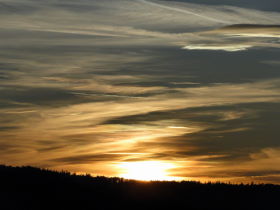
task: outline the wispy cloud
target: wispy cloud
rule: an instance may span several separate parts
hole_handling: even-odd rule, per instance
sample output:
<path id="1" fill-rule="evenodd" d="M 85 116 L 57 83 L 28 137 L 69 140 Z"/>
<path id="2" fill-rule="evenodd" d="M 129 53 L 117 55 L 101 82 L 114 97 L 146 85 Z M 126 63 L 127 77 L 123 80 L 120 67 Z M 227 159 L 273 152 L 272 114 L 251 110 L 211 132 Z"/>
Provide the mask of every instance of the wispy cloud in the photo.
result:
<path id="1" fill-rule="evenodd" d="M 117 175 L 116 163 L 124 162 L 143 161 L 147 160 L 172 161 L 178 166 L 172 173 L 179 176 L 202 179 L 218 179 L 221 173 L 226 180 L 244 180 L 254 173 L 263 180 L 278 176 L 276 140 L 278 123 L 275 118 L 280 100 L 279 73 L 274 70 L 278 67 L 279 33 L 279 26 L 270 24 L 277 24 L 280 17 L 280 13 L 225 6 L 212 6 L 170 1 L 143 0 L 65 1 L 2 0 L 0 4 L 1 17 L 0 30 L 0 158 L 8 164 L 27 164 L 96 174 Z M 229 168 L 234 163 L 241 167 Z M 267 125 L 262 122 L 272 123 Z"/>
<path id="2" fill-rule="evenodd" d="M 230 52 L 234 52 L 239 51 L 246 50 L 252 47 L 253 46 L 247 45 L 186 45 L 188 46 L 184 46 L 183 49 L 194 50 L 221 50 Z"/>

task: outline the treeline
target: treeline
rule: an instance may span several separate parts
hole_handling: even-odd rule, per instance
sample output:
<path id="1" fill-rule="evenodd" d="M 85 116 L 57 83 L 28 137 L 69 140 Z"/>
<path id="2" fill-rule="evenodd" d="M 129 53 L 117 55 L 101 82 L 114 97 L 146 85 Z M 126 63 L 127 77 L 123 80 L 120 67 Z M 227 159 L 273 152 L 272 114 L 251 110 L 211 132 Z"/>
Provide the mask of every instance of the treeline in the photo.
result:
<path id="1" fill-rule="evenodd" d="M 267 210 L 272 209 L 278 209 L 280 205 L 278 200 L 280 199 L 280 186 L 276 185 L 264 184 L 259 185 L 253 184 L 241 184 L 235 185 L 220 183 L 202 183 L 190 181 L 175 182 L 165 181 L 160 181 L 144 182 L 132 180 L 126 180 L 122 178 L 92 177 L 89 175 L 78 175 L 67 172 L 59 172 L 31 167 L 11 167 L 2 165 L 0 168 L 0 210 L 22 210 L 61 209 L 65 210 L 72 209 L 82 210 L 95 209 L 133 209 L 184 209 L 189 210 L 200 209 L 206 210 L 210 209 L 217 210 L 237 210 L 244 209 L 248 210 L 263 209 Z"/>

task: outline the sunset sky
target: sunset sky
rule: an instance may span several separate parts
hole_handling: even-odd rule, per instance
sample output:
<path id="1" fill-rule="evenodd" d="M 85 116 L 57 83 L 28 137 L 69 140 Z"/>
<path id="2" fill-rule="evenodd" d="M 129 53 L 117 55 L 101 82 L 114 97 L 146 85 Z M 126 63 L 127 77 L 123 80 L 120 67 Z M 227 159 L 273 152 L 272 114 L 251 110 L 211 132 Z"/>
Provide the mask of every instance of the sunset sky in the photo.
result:
<path id="1" fill-rule="evenodd" d="M 0 164 L 13 165 L 28 165 L 72 172 L 140 179 L 220 181 L 280 183 L 280 0 L 78 0 L 0 0 Z"/>

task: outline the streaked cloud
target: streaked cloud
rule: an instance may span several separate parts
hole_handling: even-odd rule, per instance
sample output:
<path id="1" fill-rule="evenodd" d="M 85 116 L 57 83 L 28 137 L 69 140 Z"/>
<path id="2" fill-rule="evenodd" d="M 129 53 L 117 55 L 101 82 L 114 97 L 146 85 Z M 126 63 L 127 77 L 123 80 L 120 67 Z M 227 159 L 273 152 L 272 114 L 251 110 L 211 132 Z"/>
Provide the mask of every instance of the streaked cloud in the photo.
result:
<path id="1" fill-rule="evenodd" d="M 280 26 L 278 25 L 265 25 L 251 24 L 253 25 L 247 24 L 239 24 L 235 25 L 227 26 L 207 33 L 214 33 L 227 35 L 231 36 L 235 36 L 254 37 L 272 37 L 270 38 L 276 37 L 274 38 L 280 37 Z"/>
<path id="2" fill-rule="evenodd" d="M 196 50 L 221 50 L 230 52 L 234 52 L 239 51 L 246 50 L 252 47 L 253 46 L 247 45 L 220 45 L 222 46 L 216 45 L 188 45 L 184 47 L 183 48 L 183 49 Z"/>
<path id="3" fill-rule="evenodd" d="M 278 12 L 256 10 L 245 8 L 220 5 L 209 5 L 172 1 L 147 0 L 65 1 L 1 0 L 0 7 L 2 21 L 0 25 L 0 110 L 0 157 L 6 164 L 19 165 L 30 165 L 112 176 L 119 175 L 118 166 L 122 163 L 129 163 L 151 161 L 170 162 L 176 166 L 168 171 L 173 176 L 203 180 L 248 181 L 254 180 L 279 182 L 278 155 L 278 117 L 280 98 L 280 76 L 278 71 L 279 43 L 279 23 L 280 16 Z"/>

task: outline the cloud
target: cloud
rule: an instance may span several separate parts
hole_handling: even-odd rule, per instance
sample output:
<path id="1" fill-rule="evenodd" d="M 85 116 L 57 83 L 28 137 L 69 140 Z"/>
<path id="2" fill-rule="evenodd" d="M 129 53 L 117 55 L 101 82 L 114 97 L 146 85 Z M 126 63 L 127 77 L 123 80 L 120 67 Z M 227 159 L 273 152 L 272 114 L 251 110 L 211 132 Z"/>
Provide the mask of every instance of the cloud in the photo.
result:
<path id="1" fill-rule="evenodd" d="M 221 50 L 231 52 L 241 51 L 246 50 L 252 47 L 253 46 L 247 45 L 220 45 L 222 46 L 216 45 L 189 45 L 185 46 L 181 49 L 196 50 Z"/>
<path id="2" fill-rule="evenodd" d="M 20 127 L 12 126 L 0 126 L 0 131 L 5 131 L 19 128 Z"/>
<path id="3" fill-rule="evenodd" d="M 216 180 L 230 181 L 234 183 L 241 183 L 239 182 L 248 183 L 252 182 L 259 183 L 263 183 L 267 182 L 272 183 L 279 183 L 280 171 L 278 166 L 276 165 L 279 160 L 277 156 L 274 155 L 269 157 L 264 157 L 253 160 L 246 160 L 240 161 L 237 165 L 234 161 L 231 166 L 222 164 L 218 162 L 206 163 L 203 159 L 199 159 L 196 161 L 191 161 L 185 164 L 189 167 L 179 167 L 170 171 L 172 176 L 187 177 L 191 180 L 199 180 L 203 181 L 207 180 L 218 181 Z M 268 148 L 264 150 L 269 150 Z M 215 155 L 212 156 L 215 158 Z M 223 157 L 220 158 L 223 159 Z"/>
<path id="4" fill-rule="evenodd" d="M 178 174 L 195 177 L 203 177 L 206 173 L 212 179 L 220 174 L 237 180 L 237 176 L 248 176 L 256 172 L 243 162 L 255 161 L 255 166 L 261 177 L 277 176 L 276 164 L 268 169 L 258 168 L 257 163 L 264 160 L 251 160 L 261 151 L 270 157 L 266 161 L 277 158 L 263 149 L 277 146 L 276 140 L 278 124 L 276 116 L 280 99 L 279 75 L 275 69 L 279 55 L 278 31 L 279 27 L 267 24 L 276 24 L 280 17 L 278 13 L 259 11 L 235 7 L 202 5 L 170 1 L 137 1 L 125 0 L 59 1 L 3 0 L 0 6 L 1 29 L 0 38 L 1 49 L 0 54 L 0 157 L 8 164 L 47 166 L 56 169 L 66 169 L 78 172 L 89 172 L 95 174 L 116 175 L 117 171 L 113 166 L 121 161 L 172 160 L 178 165 Z M 235 173 L 229 166 L 244 163 L 244 168 L 235 168 Z M 273 61 L 265 64 L 259 60 Z M 268 46 L 275 49 L 266 52 Z"/>
<path id="5" fill-rule="evenodd" d="M 260 62 L 268 65 L 279 67 L 278 66 L 280 65 L 280 61 L 276 60 L 269 60 L 268 61 L 264 61 Z"/>
<path id="6" fill-rule="evenodd" d="M 203 15 L 199 13 L 194 12 L 186 9 L 182 9 L 170 6 L 168 6 L 155 2 L 143 0 L 138 0 L 138 1 L 143 3 L 146 4 L 161 8 L 166 9 L 164 10 L 169 10 L 185 14 L 190 15 L 196 16 L 196 17 L 204 19 L 204 20 L 213 22 L 217 23 L 221 23 L 225 24 L 230 23 L 220 19 L 218 19 L 208 16 Z"/>
<path id="7" fill-rule="evenodd" d="M 99 161 L 114 161 L 119 160 L 121 159 L 119 158 L 124 156 L 121 154 L 92 154 L 94 155 L 88 154 L 90 155 L 79 155 L 68 157 L 66 157 L 54 159 L 51 161 L 60 162 L 61 162 L 65 164 L 78 164 L 93 163 Z"/>
<path id="8" fill-rule="evenodd" d="M 49 1 L 42 2 L 22 1 L 5 2 L 2 7 L 14 8 L 9 12 L 2 13 L 2 18 L 6 18 L 2 26 L 2 30 L 20 30 L 34 32 L 46 32 L 95 36 L 116 38 L 119 37 L 122 44 L 126 43 L 122 38 L 129 42 L 128 36 L 135 38 L 131 43 L 135 43 L 135 39 L 150 37 L 163 38 L 160 42 L 162 44 L 177 42 L 181 39 L 186 39 L 192 35 L 185 32 L 190 32 L 190 28 L 196 31 L 228 25 L 245 23 L 252 24 L 277 24 L 277 19 L 279 15 L 277 13 L 265 12 L 234 7 L 220 6 L 210 6 L 187 3 L 183 3 L 163 1 L 144 1 L 146 0 L 131 1 L 125 0 L 116 2 L 111 0 L 101 2 L 96 0 L 92 1 L 82 1 L 78 4 L 67 1 L 60 1 L 60 3 Z M 155 39 L 151 40 L 144 40 L 150 44 L 155 43 Z M 13 13 L 12 11 L 17 11 L 17 15 L 8 15 Z M 106 40 L 101 43 L 104 45 L 109 41 Z M 117 44 L 117 42 L 110 42 L 110 44 Z M 28 11 L 33 14 L 28 16 Z M 49 19 L 44 18 L 48 15 Z M 71 22 L 71 25 L 66 23 Z M 95 11 L 94 13 L 88 11 Z"/>
<path id="9" fill-rule="evenodd" d="M 194 50 L 221 50 L 231 52 L 241 51 L 248 50 L 251 48 L 261 48 L 270 47 L 279 48 L 279 44 L 274 39 L 279 37 L 280 33 L 280 29 L 279 25 L 269 25 L 247 24 L 236 24 L 234 25 L 230 25 L 220 28 L 212 30 L 206 31 L 202 31 L 197 33 L 200 39 L 193 39 L 190 43 L 183 47 L 183 49 Z"/>
<path id="10" fill-rule="evenodd" d="M 17 117 L 22 117 L 20 120 L 21 127 L 13 132 L 12 136 L 5 139 L 13 139 L 13 143 L 23 145 L 19 142 L 24 142 L 25 147 L 32 148 L 41 151 L 41 146 L 37 145 L 38 135 L 40 140 L 52 140 L 54 147 L 62 145 L 61 150 L 57 153 L 55 149 L 47 155 L 42 153 L 36 162 L 59 154 L 70 155 L 77 150 L 83 151 L 110 152 L 112 149 L 129 150 L 145 141 L 151 150 L 149 153 L 159 153 L 162 148 L 157 146 L 161 145 L 165 149 L 172 148 L 171 145 L 177 146 L 175 148 L 184 148 L 193 143 L 180 140 L 180 135 L 184 139 L 191 139 L 193 134 L 198 133 L 217 125 L 213 125 L 202 119 L 196 123 L 192 115 L 186 115 L 190 120 L 185 122 L 183 112 L 177 115 L 160 113 L 167 112 L 174 113 L 174 110 L 198 107 L 202 107 L 221 106 L 246 103 L 269 102 L 275 102 L 279 101 L 278 80 L 271 80 L 271 81 L 241 84 L 237 85 L 216 85 L 203 87 L 178 89 L 178 95 L 168 94 L 162 94 L 141 98 L 129 99 L 131 98 L 124 99 L 121 103 L 117 101 L 107 102 L 98 102 L 84 103 L 59 107 L 40 108 L 35 112 L 18 112 Z M 219 131 L 214 131 L 220 135 L 224 135 L 227 132 L 232 133 L 236 133 L 236 127 L 229 131 L 228 128 L 223 128 Z M 145 118 L 146 113 L 159 112 L 154 114 L 154 119 L 149 117 Z M 15 109 L 2 110 L 10 116 Z M 203 144 L 198 144 L 194 147 L 201 147 Z M 158 139 L 166 139 L 164 143 Z M 114 118 L 120 119 L 114 122 Z M 135 114 L 140 115 L 135 118 Z M 26 158 L 30 157 L 26 153 Z M 227 120 L 236 118 L 232 117 Z M 178 140 L 174 141 L 178 136 Z M 207 148 L 208 144 L 204 144 Z"/>
<path id="11" fill-rule="evenodd" d="M 280 26 L 278 25 L 267 25 L 249 24 L 239 24 L 235 25 L 232 25 L 220 28 L 207 33 L 214 33 L 226 35 L 231 36 L 250 37 L 260 37 L 275 38 L 280 37 Z"/>

